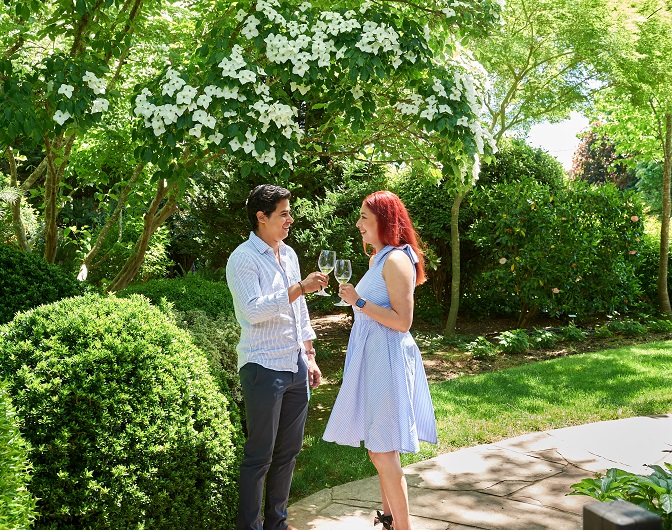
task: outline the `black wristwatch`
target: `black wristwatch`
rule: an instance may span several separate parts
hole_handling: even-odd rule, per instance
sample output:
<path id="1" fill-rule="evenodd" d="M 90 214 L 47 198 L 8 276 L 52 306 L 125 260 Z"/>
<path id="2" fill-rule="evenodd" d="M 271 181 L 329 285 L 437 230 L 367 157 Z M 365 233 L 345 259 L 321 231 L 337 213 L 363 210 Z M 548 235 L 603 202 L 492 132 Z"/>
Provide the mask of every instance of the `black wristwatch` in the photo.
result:
<path id="1" fill-rule="evenodd" d="M 356 309 L 359 311 L 361 311 L 366 304 L 367 302 L 367 300 L 363 298 L 359 298 L 355 303 Z"/>

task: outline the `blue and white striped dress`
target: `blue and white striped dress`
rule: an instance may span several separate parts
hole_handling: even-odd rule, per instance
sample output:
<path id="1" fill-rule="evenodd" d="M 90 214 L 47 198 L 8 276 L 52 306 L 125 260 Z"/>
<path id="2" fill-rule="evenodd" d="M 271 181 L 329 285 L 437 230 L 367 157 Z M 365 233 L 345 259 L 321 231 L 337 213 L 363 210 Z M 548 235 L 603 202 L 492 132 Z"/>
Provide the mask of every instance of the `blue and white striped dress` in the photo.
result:
<path id="1" fill-rule="evenodd" d="M 355 311 L 355 317 L 348 344 L 342 384 L 325 431 L 324 440 L 344 445 L 360 447 L 362 440 L 366 448 L 374 452 L 418 452 L 420 440 L 437 444 L 435 416 L 420 352 L 411 334 L 394 330 L 375 321 L 361 312 Z M 387 308 L 391 307 L 387 287 L 382 275 L 383 266 L 390 253 L 396 249 L 405 252 L 414 264 L 419 258 L 408 244 L 401 247 L 387 246 L 375 256 L 371 267 L 356 286 L 358 294 L 369 301 Z"/>

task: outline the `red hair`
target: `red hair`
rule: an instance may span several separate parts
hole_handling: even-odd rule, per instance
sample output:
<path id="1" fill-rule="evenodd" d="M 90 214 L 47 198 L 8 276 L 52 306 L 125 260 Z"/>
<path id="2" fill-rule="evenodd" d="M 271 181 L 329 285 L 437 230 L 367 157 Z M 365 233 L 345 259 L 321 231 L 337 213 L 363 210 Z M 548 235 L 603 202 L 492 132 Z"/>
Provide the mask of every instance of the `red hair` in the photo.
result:
<path id="1" fill-rule="evenodd" d="M 400 198 L 392 192 L 383 190 L 372 193 L 364 199 L 363 203 L 375 216 L 377 221 L 378 237 L 382 244 L 398 247 L 406 244 L 410 245 L 420 259 L 416 265 L 416 286 L 426 282 L 424 254 L 420 247 L 420 242 L 407 210 Z"/>

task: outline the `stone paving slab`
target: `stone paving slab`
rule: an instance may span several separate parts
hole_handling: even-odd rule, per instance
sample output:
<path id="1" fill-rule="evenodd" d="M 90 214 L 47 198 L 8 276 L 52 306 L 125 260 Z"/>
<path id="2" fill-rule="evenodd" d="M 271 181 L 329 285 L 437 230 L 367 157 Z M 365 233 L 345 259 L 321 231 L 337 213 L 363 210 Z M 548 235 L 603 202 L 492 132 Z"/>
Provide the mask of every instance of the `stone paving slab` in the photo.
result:
<path id="1" fill-rule="evenodd" d="M 531 530 L 542 529 L 561 529 L 566 530 L 580 528 L 581 515 L 572 514 L 502 497 L 472 491 L 454 492 L 446 492 L 438 490 L 418 490 L 409 487 L 409 501 L 413 513 L 428 518 L 490 530 L 519 529 Z"/>
<path id="2" fill-rule="evenodd" d="M 424 488 L 451 490 L 484 490 L 506 482 L 512 484 L 516 482 L 529 483 L 541 480 L 561 472 L 565 466 L 528 455 L 503 449 L 493 444 L 489 444 L 445 454 L 426 461 L 408 466 L 404 469 L 408 484 Z"/>
<path id="3" fill-rule="evenodd" d="M 491 444 L 463 449 L 405 467 L 414 530 L 581 530 L 583 505 L 596 501 L 586 496 L 568 496 L 571 485 L 613 466 L 644 474 L 651 473 L 645 465 L 672 461 L 672 414 L 623 419 L 529 434 Z M 381 509 L 378 477 L 370 477 L 321 491 L 290 506 L 288 522 L 300 530 L 362 530 L 371 528 L 376 509 Z"/>

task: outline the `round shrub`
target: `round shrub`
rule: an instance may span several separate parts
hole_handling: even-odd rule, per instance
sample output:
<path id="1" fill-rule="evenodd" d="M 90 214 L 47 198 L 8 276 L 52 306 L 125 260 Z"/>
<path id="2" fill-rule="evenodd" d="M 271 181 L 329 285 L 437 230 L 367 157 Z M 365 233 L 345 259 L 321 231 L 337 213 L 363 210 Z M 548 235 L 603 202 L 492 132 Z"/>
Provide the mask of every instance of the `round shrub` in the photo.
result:
<path id="1" fill-rule="evenodd" d="M 232 314 L 223 313 L 214 318 L 207 315 L 204 311 L 196 310 L 181 312 L 172 310 L 177 326 L 188 331 L 194 343 L 205 355 L 209 362 L 211 371 L 221 390 L 229 400 L 229 410 L 234 422 L 244 414 L 244 405 L 237 365 L 238 359 L 236 348 L 240 337 L 240 325 Z"/>
<path id="2" fill-rule="evenodd" d="M 0 449 L 0 503 L 0 528 L 5 529 L 21 530 L 30 528 L 35 518 L 35 499 L 27 488 L 31 477 L 30 473 L 31 467 L 28 458 L 29 446 L 20 434 L 17 418 L 5 385 L 0 386 Z"/>
<path id="3" fill-rule="evenodd" d="M 188 335 L 139 295 L 126 299 L 91 295 L 68 299 L 18 315 L 0 333 L 0 360 L 21 424 L 22 433 L 33 447 L 30 457 L 35 469 L 30 491 L 39 499 L 36 528 L 81 529 L 209 529 L 232 528 L 237 497 L 236 480 L 240 455 L 235 448 L 241 444 L 239 428 L 230 422 L 226 399 L 218 390 L 202 353 L 194 346 Z"/>
<path id="4" fill-rule="evenodd" d="M 82 294 L 83 290 L 82 284 L 57 266 L 50 264 L 38 255 L 22 251 L 10 245 L 0 244 L 0 293 L 2 293 L 2 303 L 0 303 L 0 324 L 9 322 L 17 312 L 27 310 L 42 304 L 47 304 L 64 298 Z"/>
<path id="5" fill-rule="evenodd" d="M 490 163 L 483 165 L 476 185 L 480 187 L 489 187 L 501 183 L 511 183 L 526 178 L 532 178 L 539 183 L 548 186 L 555 191 L 563 187 L 566 178 L 566 174 L 560 162 L 551 155 L 542 149 L 528 145 L 523 139 L 509 138 L 504 141 Z"/>
<path id="6" fill-rule="evenodd" d="M 225 282 L 208 280 L 192 273 L 182 277 L 170 279 L 158 279 L 147 281 L 146 283 L 130 285 L 118 294 L 122 297 L 127 297 L 133 294 L 141 294 L 150 300 L 156 305 L 160 305 L 163 300 L 170 302 L 177 311 L 201 310 L 211 317 L 216 317 L 221 313 L 233 313 L 233 304 L 230 292 Z"/>

